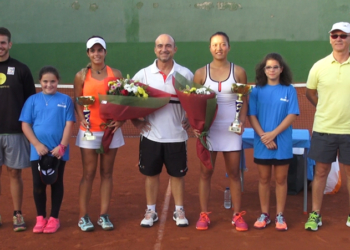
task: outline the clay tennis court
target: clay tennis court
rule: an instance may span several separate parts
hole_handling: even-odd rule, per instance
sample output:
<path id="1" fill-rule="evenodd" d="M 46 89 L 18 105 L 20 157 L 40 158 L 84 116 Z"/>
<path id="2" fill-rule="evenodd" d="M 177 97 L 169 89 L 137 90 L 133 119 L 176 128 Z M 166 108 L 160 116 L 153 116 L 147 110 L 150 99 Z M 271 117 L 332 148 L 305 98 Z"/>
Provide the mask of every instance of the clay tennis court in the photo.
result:
<path id="1" fill-rule="evenodd" d="M 303 193 L 294 196 L 288 195 L 285 213 L 289 231 L 281 232 L 275 230 L 273 223 L 264 230 L 257 230 L 252 227 L 256 219 L 260 214 L 260 209 L 258 193 L 258 172 L 253 162 L 252 149 L 246 150 L 246 162 L 248 170 L 245 174 L 242 201 L 242 207 L 247 213 L 244 217 L 250 228 L 248 232 L 237 232 L 231 225 L 232 211 L 223 208 L 223 192 L 228 183 L 225 173 L 222 155 L 218 156 L 215 173 L 212 180 L 212 189 L 209 207 L 212 212 L 210 229 L 206 231 L 199 231 L 194 228 L 199 215 L 198 183 L 199 165 L 195 150 L 195 138 L 190 138 L 188 142 L 188 161 L 189 171 L 185 179 L 185 211 L 191 226 L 184 228 L 177 227 L 172 219 L 174 207 L 173 199 L 169 196 L 168 179 L 166 172 L 161 174 L 161 182 L 157 205 L 159 220 L 152 228 L 142 228 L 139 224 L 143 217 L 146 205 L 143 176 L 139 173 L 137 165 L 138 159 L 138 137 L 125 137 L 125 146 L 121 147 L 117 155 L 114 168 L 114 187 L 109 214 L 115 227 L 114 231 L 103 231 L 96 223 L 99 213 L 99 174 L 95 179 L 89 214 L 95 226 L 95 232 L 81 232 L 77 225 L 79 217 L 78 188 L 82 173 L 82 167 L 79 150 L 75 145 L 75 137 L 70 141 L 71 149 L 71 160 L 67 161 L 64 181 L 65 185 L 65 193 L 60 214 L 61 228 L 54 234 L 33 234 L 32 229 L 35 224 L 36 212 L 32 192 L 32 178 L 30 169 L 24 169 L 23 174 L 24 187 L 23 212 L 28 227 L 27 231 L 16 233 L 12 231 L 12 201 L 9 188 L 9 179 L 4 167 L 1 180 L 2 192 L 0 199 L 0 213 L 4 224 L 0 228 L 0 249 L 97 249 L 101 250 L 110 249 L 130 250 L 135 249 L 151 250 L 186 249 L 194 250 L 217 249 L 347 249 L 350 243 L 350 229 L 345 224 L 348 213 L 348 198 L 345 174 L 342 169 L 342 185 L 338 194 L 324 196 L 323 217 L 323 225 L 318 232 L 304 231 L 304 224 L 309 216 L 303 213 Z M 301 110 L 301 114 L 293 127 L 311 129 L 313 114 L 314 110 L 305 98 L 303 89 L 298 89 L 299 105 Z M 273 191 L 271 198 L 271 213 L 273 218 L 275 207 L 275 196 Z M 124 134 L 129 136 L 134 133 L 126 123 L 123 128 Z M 311 193 L 309 189 L 308 194 L 308 212 L 311 208 Z M 50 200 L 48 200 L 48 214 L 50 210 Z"/>
<path id="2" fill-rule="evenodd" d="M 111 219 L 115 226 L 114 231 L 104 231 L 95 224 L 99 211 L 99 175 L 95 181 L 90 206 L 90 216 L 96 227 L 94 232 L 81 232 L 77 225 L 78 219 L 78 187 L 82 172 L 82 168 L 79 149 L 74 144 L 75 137 L 71 139 L 71 160 L 66 164 L 65 181 L 65 194 L 60 214 L 61 228 L 54 234 L 33 234 L 32 229 L 35 223 L 36 212 L 32 192 L 32 179 L 30 169 L 26 169 L 23 173 L 24 187 L 23 211 L 28 228 L 27 231 L 16 233 L 12 231 L 12 202 L 9 190 L 9 180 L 4 168 L 2 179 L 1 212 L 3 224 L 0 229 L 1 249 L 136 249 L 152 250 L 157 249 L 194 249 L 198 250 L 207 249 L 347 249 L 350 242 L 349 234 L 350 230 L 345 224 L 348 211 L 348 199 L 345 182 L 344 173 L 342 178 L 343 184 L 338 194 L 324 196 L 323 219 L 324 226 L 317 232 L 304 231 L 304 224 L 308 216 L 302 213 L 303 196 L 302 192 L 294 196 L 288 196 L 285 214 L 289 229 L 285 232 L 279 232 L 275 230 L 273 224 L 263 230 L 251 228 L 260 213 L 258 193 L 258 179 L 257 170 L 252 160 L 252 150 L 246 150 L 246 155 L 248 170 L 245 174 L 244 189 L 242 207 L 247 213 L 244 217 L 250 227 L 249 232 L 237 232 L 231 225 L 232 211 L 223 208 L 223 192 L 228 182 L 225 176 L 222 154 L 218 157 L 217 168 L 212 181 L 212 189 L 210 206 L 212 222 L 208 231 L 199 231 L 194 228 L 199 215 L 198 184 L 198 162 L 195 152 L 195 139 L 189 139 L 188 148 L 188 159 L 189 171 L 186 178 L 185 191 L 185 203 L 186 215 L 191 225 L 186 228 L 178 228 L 172 218 L 172 214 L 174 207 L 173 198 L 169 200 L 167 192 L 168 180 L 166 173 L 161 174 L 161 183 L 157 206 L 160 219 L 152 228 L 141 228 L 139 224 L 144 214 L 145 207 L 144 180 L 136 165 L 138 160 L 138 138 L 126 138 L 126 145 L 119 150 L 115 164 L 114 181 L 114 189 L 109 213 Z M 275 197 L 272 193 L 271 215 L 273 214 Z M 311 199 L 309 190 L 309 210 Z"/>

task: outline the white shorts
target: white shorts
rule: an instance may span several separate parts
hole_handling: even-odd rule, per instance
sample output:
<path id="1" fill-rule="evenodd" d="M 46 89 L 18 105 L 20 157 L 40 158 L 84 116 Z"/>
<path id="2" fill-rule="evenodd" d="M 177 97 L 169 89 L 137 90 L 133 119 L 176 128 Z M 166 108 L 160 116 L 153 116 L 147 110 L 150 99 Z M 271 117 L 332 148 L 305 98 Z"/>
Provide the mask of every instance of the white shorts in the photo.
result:
<path id="1" fill-rule="evenodd" d="M 97 132 L 93 132 L 93 135 L 97 138 L 94 140 L 82 140 L 85 131 L 84 131 L 80 129 L 79 130 L 76 140 L 76 146 L 81 147 L 79 148 L 96 149 L 100 149 L 103 135 L 104 133 L 103 131 Z M 120 128 L 114 133 L 114 134 L 113 138 L 109 147 L 110 148 L 118 148 L 124 145 L 124 140 L 122 132 Z"/>

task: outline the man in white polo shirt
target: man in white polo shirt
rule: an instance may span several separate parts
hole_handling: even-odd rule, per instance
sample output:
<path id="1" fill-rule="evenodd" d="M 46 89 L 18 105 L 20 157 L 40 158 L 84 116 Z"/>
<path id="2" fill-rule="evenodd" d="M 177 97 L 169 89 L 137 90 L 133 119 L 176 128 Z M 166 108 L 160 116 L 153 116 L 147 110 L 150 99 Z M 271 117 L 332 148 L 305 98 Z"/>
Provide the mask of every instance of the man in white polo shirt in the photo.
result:
<path id="1" fill-rule="evenodd" d="M 334 24 L 330 32 L 330 43 L 333 49 L 331 54 L 315 63 L 311 69 L 308 77 L 306 95 L 309 101 L 317 108 L 315 114 L 311 144 L 309 155 L 310 158 L 316 161 L 315 173 L 312 188 L 312 213 L 310 213 L 309 218 L 305 225 L 305 230 L 317 231 L 319 226 L 322 226 L 321 207 L 328 174 L 331 168 L 331 163 L 335 161 L 339 152 L 339 162 L 343 164 L 349 182 L 350 178 L 350 103 L 349 99 L 350 93 L 350 58 L 349 54 L 350 38 L 350 24 L 346 22 L 340 22 Z M 350 227 L 350 214 L 347 220 L 346 225 Z M 350 196 L 350 183 L 347 184 L 349 194 Z"/>
<path id="2" fill-rule="evenodd" d="M 159 177 L 164 163 L 170 178 L 171 189 L 175 204 L 175 209 L 173 216 L 177 226 L 188 226 L 188 221 L 185 216 L 185 212 L 183 207 L 184 185 L 184 177 L 187 171 L 187 147 L 186 145 L 188 137 L 186 130 L 189 128 L 189 124 L 185 116 L 185 112 L 181 106 L 172 83 L 172 78 L 177 72 L 192 81 L 193 75 L 190 70 L 177 64 L 173 59 L 173 57 L 177 50 L 174 39 L 170 35 L 162 34 L 155 41 L 155 46 L 154 51 L 157 58 L 152 65 L 140 70 L 133 78 L 152 87 L 172 94 L 170 102 L 165 106 L 141 120 L 133 120 L 133 124 L 141 131 L 140 142 L 139 169 L 141 173 L 145 175 L 145 186 L 147 205 L 145 216 L 140 225 L 144 227 L 151 227 L 158 219 L 156 205 L 159 183 Z"/>

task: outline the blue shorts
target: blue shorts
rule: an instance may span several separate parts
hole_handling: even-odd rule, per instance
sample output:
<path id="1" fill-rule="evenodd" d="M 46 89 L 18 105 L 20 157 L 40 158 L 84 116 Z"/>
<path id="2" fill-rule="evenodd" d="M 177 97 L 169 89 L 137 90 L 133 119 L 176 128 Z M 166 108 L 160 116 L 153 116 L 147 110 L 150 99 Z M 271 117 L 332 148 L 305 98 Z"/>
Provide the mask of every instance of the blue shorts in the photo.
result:
<path id="1" fill-rule="evenodd" d="M 141 135 L 140 137 L 139 156 L 139 169 L 141 173 L 147 176 L 154 176 L 160 174 L 162 170 L 163 164 L 166 166 L 167 172 L 170 176 L 177 177 L 181 177 L 185 176 L 188 169 L 187 166 L 187 142 L 161 143 L 150 140 L 145 137 Z"/>

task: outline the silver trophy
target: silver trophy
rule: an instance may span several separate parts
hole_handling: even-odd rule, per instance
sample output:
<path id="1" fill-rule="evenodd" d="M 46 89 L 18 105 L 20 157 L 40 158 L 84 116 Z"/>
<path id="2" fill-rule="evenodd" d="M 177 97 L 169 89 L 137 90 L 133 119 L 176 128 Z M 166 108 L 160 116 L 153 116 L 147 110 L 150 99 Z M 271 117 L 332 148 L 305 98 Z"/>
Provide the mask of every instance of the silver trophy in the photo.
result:
<path id="1" fill-rule="evenodd" d="M 239 120 L 239 116 L 243 103 L 242 96 L 248 95 L 252 90 L 252 86 L 246 84 L 240 83 L 233 83 L 231 89 L 232 92 L 236 94 L 237 94 L 236 107 L 236 114 L 235 119 L 231 124 L 231 125 L 228 130 L 232 132 L 239 133 L 241 133 L 242 130 L 241 125 Z"/>
<path id="2" fill-rule="evenodd" d="M 76 98 L 78 104 L 84 106 L 83 112 L 85 119 L 88 124 L 87 126 L 87 130 L 85 131 L 84 136 L 82 139 L 83 140 L 95 140 L 96 138 L 90 130 L 89 131 L 90 125 L 90 115 L 91 111 L 87 107 L 95 102 L 95 97 L 93 96 L 81 96 Z"/>

